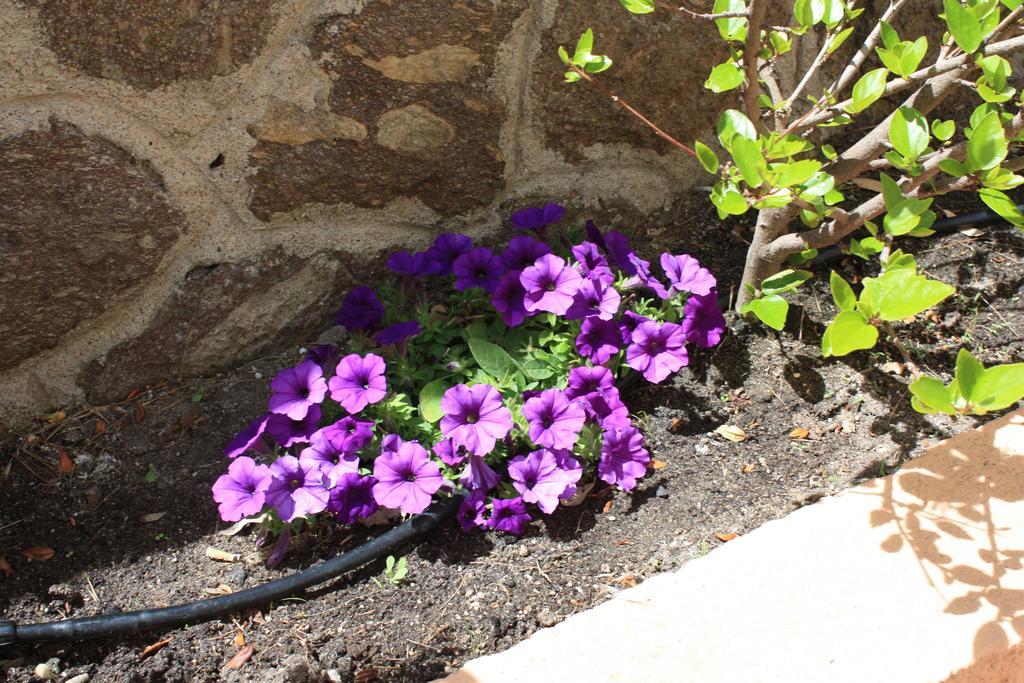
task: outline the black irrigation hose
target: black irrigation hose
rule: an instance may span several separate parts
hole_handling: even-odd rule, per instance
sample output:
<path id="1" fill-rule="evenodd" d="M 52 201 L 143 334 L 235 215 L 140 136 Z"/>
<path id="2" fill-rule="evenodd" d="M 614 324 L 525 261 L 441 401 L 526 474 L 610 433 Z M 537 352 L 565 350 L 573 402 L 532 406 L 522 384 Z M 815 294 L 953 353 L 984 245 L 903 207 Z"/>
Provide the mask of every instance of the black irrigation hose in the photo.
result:
<path id="1" fill-rule="evenodd" d="M 20 626 L 9 620 L 0 620 L 0 650 L 23 644 L 42 642 L 68 642 L 102 638 L 207 621 L 229 613 L 242 611 L 288 597 L 380 558 L 388 551 L 427 532 L 454 515 L 461 501 L 461 496 L 456 495 L 451 498 L 434 504 L 429 509 L 353 550 L 291 575 L 262 585 L 232 594 L 169 607 Z M 1004 220 L 993 211 L 981 211 L 936 221 L 931 228 L 938 233 L 950 233 L 965 225 L 979 225 L 999 222 Z M 822 250 L 810 263 L 811 267 L 825 265 L 844 255 L 837 245 Z M 1023 203 L 1017 207 L 1024 210 Z"/>
<path id="2" fill-rule="evenodd" d="M 174 606 L 37 624 L 18 625 L 8 620 L 0 620 L 0 651 L 17 645 L 41 642 L 70 642 L 136 633 L 145 630 L 170 627 L 207 621 L 229 613 L 242 611 L 295 595 L 305 589 L 338 576 L 384 556 L 388 551 L 429 531 L 454 515 L 462 499 L 459 494 L 436 503 L 426 510 L 383 534 L 350 551 L 304 570 L 259 586 L 227 595 Z"/>

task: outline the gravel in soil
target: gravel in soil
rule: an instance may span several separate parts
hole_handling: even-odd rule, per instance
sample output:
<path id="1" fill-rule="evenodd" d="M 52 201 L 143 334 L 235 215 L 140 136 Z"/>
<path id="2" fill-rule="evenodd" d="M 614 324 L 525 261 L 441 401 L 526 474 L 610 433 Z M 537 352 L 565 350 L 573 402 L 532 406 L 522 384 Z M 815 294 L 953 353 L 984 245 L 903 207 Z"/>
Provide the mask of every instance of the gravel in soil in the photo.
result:
<path id="1" fill-rule="evenodd" d="M 468 659 L 507 648 L 536 631 L 601 602 L 657 572 L 672 570 L 765 522 L 865 479 L 887 473 L 928 445 L 976 423 L 916 415 L 909 407 L 906 372 L 891 345 L 841 359 L 822 359 L 818 349 L 825 322 L 834 311 L 825 278 L 815 278 L 796 295 L 785 334 L 737 322 L 718 349 L 693 355 L 691 366 L 666 385 L 636 387 L 629 400 L 645 431 L 656 466 L 630 495 L 597 485 L 581 504 L 535 522 L 525 538 L 463 533 L 452 523 L 395 553 L 408 559 L 408 576 L 396 587 L 384 580 L 380 561 L 297 598 L 205 624 L 107 641 L 22 648 L 3 664 L 9 681 L 29 681 L 38 664 L 66 679 L 86 673 L 95 681 L 426 681 L 452 671 Z M 41 420 L 39 431 L 7 443 L 0 454 L 0 554 L 10 567 L 0 579 L 0 614 L 21 624 L 173 604 L 260 584 L 354 547 L 382 529 L 323 527 L 296 540 L 282 567 L 268 571 L 250 533 L 224 536 L 208 488 L 225 467 L 221 449 L 231 436 L 264 409 L 269 376 L 298 357 L 296 349 L 210 378 L 145 390 L 120 404 L 83 409 Z M 921 369 L 948 376 L 957 348 L 966 344 L 988 364 L 1024 357 L 1024 235 L 1001 229 L 909 243 L 928 274 L 958 285 L 959 293 L 917 322 L 899 328 Z M 715 220 L 703 198 L 691 198 L 641 223 L 637 242 L 652 252 L 665 248 L 694 253 L 725 282 L 739 279 L 742 232 Z M 849 258 L 834 265 L 848 280 L 871 272 Z M 209 546 L 240 555 L 237 562 L 216 562 L 205 554 Z M 730 441 L 714 431 L 724 425 L 742 430 L 744 441 Z M 252 655 L 238 669 L 227 666 L 242 648 L 252 645 Z"/>

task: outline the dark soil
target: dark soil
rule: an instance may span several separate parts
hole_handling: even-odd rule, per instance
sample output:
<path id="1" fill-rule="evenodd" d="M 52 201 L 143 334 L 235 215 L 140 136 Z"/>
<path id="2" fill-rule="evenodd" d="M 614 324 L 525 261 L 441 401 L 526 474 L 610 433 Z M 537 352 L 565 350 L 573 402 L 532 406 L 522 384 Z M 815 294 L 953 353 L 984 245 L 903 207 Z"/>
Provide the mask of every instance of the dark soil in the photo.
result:
<path id="1" fill-rule="evenodd" d="M 383 581 L 383 561 L 373 564 L 304 596 L 219 621 L 96 643 L 26 647 L 3 664 L 11 681 L 31 681 L 34 666 L 52 659 L 65 677 L 88 672 L 94 681 L 333 680 L 426 681 L 452 671 L 467 659 L 503 649 L 658 572 L 671 570 L 762 524 L 864 479 L 883 475 L 930 444 L 976 423 L 920 416 L 910 409 L 906 377 L 890 345 L 840 359 L 822 360 L 819 349 L 824 323 L 834 311 L 825 278 L 815 278 L 796 297 L 786 334 L 738 323 L 717 350 L 694 355 L 692 366 L 668 384 L 633 390 L 630 405 L 639 416 L 658 465 L 631 495 L 597 486 L 583 504 L 535 523 L 526 538 L 461 533 L 454 522 L 395 553 L 408 558 L 409 576 L 396 588 Z M 252 587 L 354 547 L 381 529 L 324 528 L 299 539 L 281 568 L 267 571 L 249 533 L 224 537 L 208 488 L 226 466 L 220 451 L 228 439 L 266 406 L 268 377 L 298 356 L 295 348 L 280 357 L 261 360 L 215 377 L 150 389 L 120 404 L 77 410 L 7 445 L 0 456 L 0 553 L 10 565 L 11 575 L 0 577 L 0 614 L 23 624 L 172 604 L 208 596 L 210 589 Z M 959 293 L 919 322 L 898 327 L 921 369 L 948 376 L 957 349 L 965 344 L 988 364 L 1024 357 L 1024 233 L 1002 228 L 907 243 L 930 275 L 958 285 Z M 666 248 L 694 253 L 725 282 L 738 281 L 744 234 L 718 222 L 702 196 L 642 222 L 637 243 L 650 252 Z M 242 632 L 253 656 L 238 670 L 225 667 L 240 648 Z M 747 434 L 743 442 L 728 441 L 713 432 L 720 425 L 735 425 Z M 207 546 L 242 555 L 236 564 L 207 559 Z M 869 272 L 849 258 L 834 265 L 849 279 Z M 52 559 L 29 561 L 22 551 L 36 545 L 54 550 Z M 62 450 L 75 464 L 71 474 L 59 474 Z M 168 638 L 169 643 L 148 656 L 143 648 Z M 795 427 L 807 430 L 807 439 L 790 438 Z"/>

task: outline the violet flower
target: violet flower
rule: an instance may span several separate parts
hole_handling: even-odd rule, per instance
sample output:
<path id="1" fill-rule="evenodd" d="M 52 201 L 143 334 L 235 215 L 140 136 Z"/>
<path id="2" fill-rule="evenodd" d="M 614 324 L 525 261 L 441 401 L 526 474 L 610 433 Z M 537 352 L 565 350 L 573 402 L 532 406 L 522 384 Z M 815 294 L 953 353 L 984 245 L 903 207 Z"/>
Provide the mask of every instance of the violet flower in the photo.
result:
<path id="1" fill-rule="evenodd" d="M 681 324 L 683 332 L 687 340 L 694 343 L 703 348 L 710 348 L 719 343 L 726 328 L 726 321 L 718 305 L 717 298 L 717 291 L 713 289 L 706 295 L 692 295 L 688 297 L 684 306 L 684 319 Z"/>
<path id="2" fill-rule="evenodd" d="M 388 434 L 381 439 L 380 449 L 382 453 L 387 452 L 396 453 L 400 447 L 404 444 L 404 440 L 397 434 Z"/>
<path id="3" fill-rule="evenodd" d="M 282 521 L 287 522 L 321 512 L 326 508 L 329 498 L 327 479 L 316 462 L 309 460 L 300 460 L 290 455 L 283 455 L 270 465 L 270 483 L 266 492 L 266 502 L 274 507 Z"/>
<path id="4" fill-rule="evenodd" d="M 444 436 L 451 438 L 455 444 L 464 447 L 473 454 L 482 456 L 493 450 L 496 440 L 504 437 L 511 430 L 512 424 L 511 412 L 503 405 L 500 393 L 492 386 L 485 384 L 478 384 L 471 387 L 465 384 L 458 384 L 445 391 L 439 406 L 444 414 L 440 422 L 440 427 Z"/>
<path id="5" fill-rule="evenodd" d="M 520 280 L 526 292 L 524 307 L 529 312 L 542 311 L 563 315 L 573 303 L 573 299 L 582 284 L 582 276 L 573 268 L 569 267 L 563 259 L 551 254 L 538 258 L 534 265 L 525 269 L 520 276 Z"/>
<path id="6" fill-rule="evenodd" d="M 340 352 L 336 346 L 329 344 L 321 344 L 306 351 L 305 360 L 309 360 L 314 362 L 322 368 L 326 377 L 328 371 L 332 372 L 340 360 L 341 356 Z"/>
<path id="7" fill-rule="evenodd" d="M 607 285 L 611 285 L 614 281 L 614 276 L 606 258 L 600 254 L 598 245 L 592 242 L 582 242 L 572 248 L 572 253 L 577 262 L 576 267 L 582 276 L 595 279 Z"/>
<path id="8" fill-rule="evenodd" d="M 637 479 L 644 476 L 650 459 L 648 451 L 644 448 L 642 435 L 633 426 L 604 430 L 600 459 L 598 465 L 598 475 L 604 481 L 613 485 L 617 485 L 624 490 L 630 490 L 635 487 Z"/>
<path id="9" fill-rule="evenodd" d="M 369 330 L 378 327 L 383 318 L 383 307 L 373 290 L 365 286 L 357 286 L 347 294 L 335 317 L 335 323 L 342 326 L 351 331 Z"/>
<path id="10" fill-rule="evenodd" d="M 464 531 L 469 531 L 487 526 L 486 514 L 487 510 L 485 500 L 485 493 L 481 490 L 475 490 L 465 497 L 457 513 L 457 520 Z"/>
<path id="11" fill-rule="evenodd" d="M 547 389 L 539 395 L 526 401 L 522 408 L 522 414 L 529 422 L 528 435 L 535 444 L 546 448 L 571 450 L 585 421 L 585 413 L 582 407 L 575 401 L 570 400 L 561 389 Z"/>
<path id="12" fill-rule="evenodd" d="M 521 324 L 526 318 L 528 314 L 524 306 L 525 290 L 520 281 L 520 271 L 514 270 L 506 273 L 492 294 L 492 305 L 501 315 L 503 322 L 509 327 L 515 327 Z"/>
<path id="13" fill-rule="evenodd" d="M 645 379 L 652 383 L 659 383 L 688 363 L 688 354 L 685 348 L 686 337 L 680 325 L 667 322 L 660 324 L 650 321 L 639 324 L 632 334 L 631 342 L 626 351 L 626 363 L 632 368 L 642 373 Z"/>
<path id="14" fill-rule="evenodd" d="M 430 503 L 432 495 L 440 488 L 443 482 L 439 467 L 429 459 L 427 452 L 420 444 L 414 441 L 409 441 L 401 445 L 396 452 L 383 452 L 375 459 L 373 475 L 378 481 L 373 487 L 373 496 L 378 504 L 385 507 L 398 509 L 407 514 L 415 514 L 424 511 Z"/>
<path id="15" fill-rule="evenodd" d="M 565 211 L 564 207 L 556 203 L 549 203 L 542 207 L 530 207 L 518 210 L 512 214 L 511 220 L 515 229 L 523 231 L 532 230 L 539 232 L 548 225 L 558 222 L 563 218 Z"/>
<path id="16" fill-rule="evenodd" d="M 595 365 L 602 365 L 622 349 L 623 335 L 620 325 L 613 321 L 600 319 L 596 315 L 584 319 L 575 343 L 577 351 Z"/>
<path id="17" fill-rule="evenodd" d="M 618 389 L 614 387 L 603 392 L 592 394 L 585 399 L 585 409 L 589 417 L 596 422 L 605 430 L 615 427 L 628 427 L 632 425 L 628 412 L 628 408 L 622 401 Z"/>
<path id="18" fill-rule="evenodd" d="M 573 368 L 568 375 L 567 386 L 564 391 L 567 398 L 573 399 L 585 398 L 594 393 L 600 393 L 615 388 L 614 377 L 609 369 L 600 365 L 591 367 L 585 366 Z"/>
<path id="19" fill-rule="evenodd" d="M 605 248 L 609 262 L 630 276 L 636 275 L 636 266 L 630 261 L 629 256 L 634 253 L 630 248 L 628 239 L 625 235 L 618 231 L 610 231 L 604 236 Z"/>
<path id="20" fill-rule="evenodd" d="M 498 530 L 518 536 L 523 534 L 531 519 L 525 508 L 522 498 L 518 497 L 511 499 L 494 499 L 492 505 L 492 512 L 487 524 L 491 529 Z"/>
<path id="21" fill-rule="evenodd" d="M 582 476 L 582 468 L 579 462 L 570 456 L 559 458 L 549 449 L 540 449 L 523 456 L 514 457 L 509 463 L 508 470 L 513 486 L 521 495 L 524 502 L 536 504 L 545 514 L 552 514 L 558 505 L 559 500 L 571 486 L 575 490 L 575 485 Z"/>
<path id="22" fill-rule="evenodd" d="M 357 414 L 368 405 L 377 403 L 385 398 L 387 391 L 387 385 L 385 375 L 386 364 L 383 358 L 373 353 L 369 353 L 364 356 L 349 354 L 338 363 L 334 376 L 330 380 L 329 385 L 331 398 L 342 405 L 350 414 Z"/>
<path id="23" fill-rule="evenodd" d="M 328 441 L 334 448 L 343 453 L 354 454 L 364 447 L 373 437 L 374 422 L 359 420 L 351 416 L 347 416 L 330 425 L 319 430 L 318 434 Z"/>
<path id="24" fill-rule="evenodd" d="M 466 458 L 468 454 L 461 446 L 456 445 L 452 439 L 448 438 L 439 440 L 435 443 L 432 449 L 435 454 L 448 466 L 453 467 L 462 463 Z"/>
<path id="25" fill-rule="evenodd" d="M 611 320 L 620 307 L 621 297 L 617 290 L 612 286 L 594 278 L 587 277 L 583 279 L 582 283 L 573 300 L 572 304 L 565 314 L 567 320 L 581 320 L 590 316 L 596 316 L 603 320 Z"/>
<path id="26" fill-rule="evenodd" d="M 341 476 L 345 474 L 358 472 L 360 463 L 359 457 L 353 452 L 344 452 L 323 436 L 323 431 L 318 431 L 311 436 L 310 445 L 302 450 L 299 455 L 300 460 L 314 462 L 323 472 L 327 478 L 330 486 L 334 486 Z"/>
<path id="27" fill-rule="evenodd" d="M 427 253 L 423 252 L 411 253 L 407 251 L 398 251 L 390 254 L 386 262 L 386 267 L 399 275 L 403 276 L 403 282 L 408 285 L 417 280 L 425 277 L 437 274 L 440 268 L 437 262 L 431 259 Z"/>
<path id="28" fill-rule="evenodd" d="M 317 425 L 321 416 L 321 409 L 319 405 L 311 405 L 303 419 L 294 420 L 283 414 L 272 414 L 267 422 L 266 431 L 279 445 L 286 448 L 297 443 L 308 443 L 311 436 L 317 429 Z"/>
<path id="29" fill-rule="evenodd" d="M 236 458 L 229 466 L 227 473 L 219 477 L 212 487 L 213 499 L 219 504 L 218 508 L 222 519 L 228 522 L 235 522 L 249 516 L 257 514 L 264 508 L 266 490 L 270 483 L 269 468 L 265 465 L 259 465 L 251 458 L 244 456 Z"/>
<path id="30" fill-rule="evenodd" d="M 472 249 L 472 240 L 468 236 L 457 233 L 443 233 L 436 238 L 433 244 L 426 252 L 427 256 L 438 265 L 438 274 L 444 276 L 452 274 L 453 263 L 458 257 Z"/>
<path id="31" fill-rule="evenodd" d="M 645 287 L 650 290 L 660 299 L 665 300 L 670 297 L 670 292 L 652 273 L 649 262 L 642 259 L 634 253 L 628 254 L 628 261 L 632 265 L 635 272 L 627 281 L 625 285 L 628 289 L 639 285 Z"/>
<path id="32" fill-rule="evenodd" d="M 311 360 L 304 360 L 294 367 L 285 369 L 276 374 L 271 383 L 271 395 L 268 408 L 271 413 L 283 414 L 295 421 L 304 418 L 310 407 L 323 401 L 327 390 L 327 384 L 323 377 L 322 368 Z"/>
<path id="33" fill-rule="evenodd" d="M 363 476 L 357 473 L 346 473 L 339 478 L 330 494 L 327 510 L 337 515 L 340 522 L 344 524 L 353 524 L 360 519 L 371 516 L 379 508 L 372 490 L 378 481 L 372 476 Z"/>
<path id="34" fill-rule="evenodd" d="M 593 220 L 589 219 L 585 223 L 585 232 L 589 241 L 595 244 L 602 250 L 607 251 L 607 246 L 603 236 Z"/>
<path id="35" fill-rule="evenodd" d="M 271 414 L 267 413 L 252 422 L 229 442 L 224 450 L 224 455 L 229 458 L 235 458 L 250 450 L 263 454 L 268 453 L 269 449 L 263 440 L 262 436 L 267 427 Z"/>
<path id="36" fill-rule="evenodd" d="M 501 259 L 508 270 L 520 271 L 534 264 L 537 259 L 552 252 L 547 244 L 528 235 L 520 235 L 512 238 L 501 255 Z"/>
<path id="37" fill-rule="evenodd" d="M 673 291 L 685 291 L 695 295 L 706 296 L 716 287 L 716 280 L 709 270 L 701 266 L 697 260 L 688 255 L 675 255 L 663 253 L 660 262 Z"/>
<path id="38" fill-rule="evenodd" d="M 399 346 L 403 345 L 407 338 L 418 335 L 421 331 L 420 323 L 415 320 L 396 323 L 385 328 L 377 333 L 374 338 L 377 343 L 383 346 L 394 344 Z"/>
<path id="39" fill-rule="evenodd" d="M 505 267 L 499 258 L 489 249 L 485 247 L 476 247 L 455 259 L 453 269 L 456 279 L 455 285 L 457 290 L 462 291 L 473 288 L 480 288 L 489 293 L 493 292 L 505 271 Z"/>
<path id="40" fill-rule="evenodd" d="M 484 460 L 482 456 L 474 455 L 470 455 L 468 462 L 460 476 L 460 483 L 466 488 L 472 491 L 477 490 L 488 491 L 496 486 L 500 483 L 501 478 Z"/>

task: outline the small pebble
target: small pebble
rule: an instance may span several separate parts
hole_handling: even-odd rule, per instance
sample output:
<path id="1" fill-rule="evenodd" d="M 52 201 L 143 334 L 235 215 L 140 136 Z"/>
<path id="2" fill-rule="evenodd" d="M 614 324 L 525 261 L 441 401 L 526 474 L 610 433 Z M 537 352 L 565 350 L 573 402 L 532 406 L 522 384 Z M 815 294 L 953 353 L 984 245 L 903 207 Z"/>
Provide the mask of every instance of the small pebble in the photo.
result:
<path id="1" fill-rule="evenodd" d="M 57 675 L 52 666 L 48 663 L 39 663 L 34 669 L 34 676 L 40 680 L 51 680 L 56 679 Z"/>
<path id="2" fill-rule="evenodd" d="M 79 601 L 82 597 L 80 591 L 68 583 L 59 583 L 50 586 L 47 591 L 50 597 L 67 602 L 71 603 Z"/>
<path id="3" fill-rule="evenodd" d="M 516 584 L 515 578 L 510 575 L 504 575 L 499 580 L 499 584 L 507 588 L 514 588 Z"/>
<path id="4" fill-rule="evenodd" d="M 525 545 L 520 545 L 518 548 L 517 553 L 519 557 L 528 557 L 530 554 L 530 549 Z"/>
<path id="5" fill-rule="evenodd" d="M 669 493 L 667 489 L 664 485 L 659 485 L 656 490 L 656 496 L 662 498 L 669 498 Z"/>
<path id="6" fill-rule="evenodd" d="M 537 613 L 536 619 L 538 624 L 543 627 L 550 627 L 558 623 L 558 617 L 547 608 L 543 608 Z"/>
<path id="7" fill-rule="evenodd" d="M 90 679 L 90 675 L 87 673 L 83 673 L 69 679 L 64 683 L 87 683 Z"/>
<path id="8" fill-rule="evenodd" d="M 341 683 L 343 679 L 339 670 L 335 669 L 330 669 L 325 672 L 328 680 L 332 683 Z"/>
<path id="9" fill-rule="evenodd" d="M 226 577 L 226 583 L 231 586 L 235 587 L 239 587 L 243 586 L 247 577 L 247 571 L 244 565 L 240 564 L 237 564 L 229 571 Z"/>

